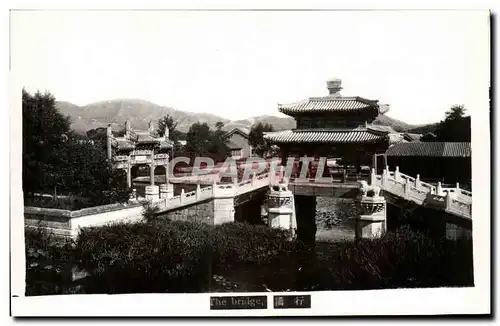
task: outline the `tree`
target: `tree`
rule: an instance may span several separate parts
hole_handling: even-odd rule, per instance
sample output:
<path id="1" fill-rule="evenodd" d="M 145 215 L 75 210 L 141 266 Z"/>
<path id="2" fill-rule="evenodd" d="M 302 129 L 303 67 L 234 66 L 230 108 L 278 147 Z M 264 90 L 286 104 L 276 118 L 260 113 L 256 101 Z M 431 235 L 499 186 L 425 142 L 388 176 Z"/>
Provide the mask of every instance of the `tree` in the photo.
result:
<path id="1" fill-rule="evenodd" d="M 54 169 L 60 162 L 57 152 L 71 134 L 69 117 L 62 115 L 55 106 L 55 98 L 49 93 L 41 93 L 37 91 L 33 96 L 23 88 L 22 93 L 23 133 L 23 190 L 28 193 L 39 191 L 45 191 L 52 187 L 45 180 L 55 173 Z"/>
<path id="2" fill-rule="evenodd" d="M 264 137 L 264 132 L 270 132 L 274 131 L 273 125 L 266 123 L 258 122 L 252 126 L 249 135 L 249 140 L 248 138 L 249 145 L 251 145 L 257 155 L 262 156 L 270 150 L 270 145 L 265 141 Z"/>
<path id="3" fill-rule="evenodd" d="M 217 128 L 212 134 L 211 141 L 209 146 L 207 150 L 209 154 L 214 160 L 216 162 L 224 161 L 230 154 L 230 149 L 228 146 L 229 140 L 228 136 L 226 132 L 221 129 L 225 125 L 221 122 L 217 122 L 215 126 Z"/>
<path id="4" fill-rule="evenodd" d="M 171 115 L 167 115 L 163 117 L 158 121 L 157 133 L 162 137 L 164 136 L 167 127 L 169 131 L 169 135 L 168 137 L 173 143 L 173 151 L 174 155 L 179 156 L 179 155 L 184 156 L 184 151 L 178 141 L 185 139 L 185 134 L 176 129 L 178 124 Z"/>
<path id="5" fill-rule="evenodd" d="M 67 193 L 89 198 L 94 205 L 99 205 L 117 202 L 124 202 L 128 200 L 131 190 L 127 185 L 126 180 L 126 174 L 124 170 L 113 169 L 111 162 L 107 160 L 106 152 L 99 147 L 87 142 L 78 142 L 76 138 L 67 143 L 58 153 L 62 163 L 57 168 L 58 172 L 52 182 Z"/>
<path id="6" fill-rule="evenodd" d="M 158 124 L 157 131 L 161 138 L 165 135 L 165 132 L 168 127 L 169 135 L 169 140 L 170 138 L 174 142 L 178 140 L 177 138 L 178 134 L 176 129 L 178 124 L 171 115 L 167 114 L 167 115 L 159 119 Z"/>
<path id="7" fill-rule="evenodd" d="M 464 106 L 462 105 L 455 105 L 451 107 L 450 110 L 445 113 L 445 121 L 451 121 L 460 119 L 464 117 L 465 115 L 466 110 Z"/>
<path id="8" fill-rule="evenodd" d="M 105 151 L 107 147 L 107 128 L 101 127 L 95 129 L 91 129 L 86 132 L 87 138 L 88 140 L 92 140 L 96 146 L 100 147 L 101 148 Z"/>
<path id="9" fill-rule="evenodd" d="M 471 125 L 470 116 L 465 116 L 466 110 L 463 105 L 455 105 L 450 108 L 450 110 L 445 113 L 445 119 L 440 122 L 437 127 L 435 132 L 436 136 L 433 141 L 458 142 L 471 142 Z"/>
<path id="10" fill-rule="evenodd" d="M 95 205 L 127 200 L 130 190 L 126 184 L 126 177 L 124 171 L 113 169 L 111 163 L 107 159 L 105 150 L 100 146 L 81 140 L 88 140 L 89 138 L 76 135 L 70 128 L 70 119 L 62 115 L 55 107 L 55 98 L 49 93 L 42 94 L 38 92 L 32 95 L 23 89 L 22 97 L 23 119 L 23 189 L 27 194 L 37 192 L 61 192 L 90 198 Z M 90 134 L 97 137 L 99 131 Z"/>
<path id="11" fill-rule="evenodd" d="M 215 127 L 217 130 L 221 130 L 223 128 L 224 124 L 224 123 L 220 121 L 215 124 Z"/>
<path id="12" fill-rule="evenodd" d="M 227 134 L 220 129 L 213 131 L 210 128 L 207 123 L 194 123 L 190 128 L 186 136 L 187 145 L 185 149 L 187 154 L 192 157 L 201 156 L 207 156 L 212 158 L 216 161 L 223 161 L 229 154 L 230 150 L 228 146 L 227 147 L 228 141 Z"/>
<path id="13" fill-rule="evenodd" d="M 211 132 L 209 126 L 205 123 L 201 123 L 197 122 L 192 125 L 191 126 L 186 136 L 186 152 L 192 157 L 203 155 L 207 152 L 208 145 L 210 141 L 211 137 Z"/>

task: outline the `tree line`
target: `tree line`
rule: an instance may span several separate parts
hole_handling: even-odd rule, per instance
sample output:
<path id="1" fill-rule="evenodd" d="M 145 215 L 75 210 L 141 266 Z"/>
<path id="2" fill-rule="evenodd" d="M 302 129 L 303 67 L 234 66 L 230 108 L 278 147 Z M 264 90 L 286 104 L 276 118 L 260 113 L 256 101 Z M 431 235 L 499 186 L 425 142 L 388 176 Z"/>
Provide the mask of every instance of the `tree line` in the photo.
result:
<path id="1" fill-rule="evenodd" d="M 39 193 L 48 194 L 78 196 L 88 198 L 95 204 L 102 204 L 127 201 L 131 192 L 126 183 L 126 171 L 119 169 L 114 169 L 106 154 L 106 128 L 90 129 L 84 137 L 76 133 L 71 127 L 71 118 L 60 113 L 56 106 L 56 99 L 50 92 L 42 93 L 38 91 L 32 95 L 23 88 L 22 94 L 23 154 L 23 192 L 29 197 Z M 177 130 L 177 122 L 168 115 L 158 120 L 157 133 L 162 137 L 168 128 L 169 138 L 174 142 L 174 156 L 209 156 L 217 162 L 224 161 L 230 154 L 228 133 L 222 130 L 224 125 L 219 121 L 213 130 L 205 123 L 194 123 L 186 134 Z M 263 131 L 273 131 L 272 125 L 259 123 L 251 127 L 249 142 L 255 148 L 257 153 L 263 154 L 266 150 L 266 145 L 263 139 Z M 185 146 L 180 146 L 179 139 L 187 142 Z"/>
<path id="2" fill-rule="evenodd" d="M 56 196 L 59 194 L 79 196 L 90 199 L 95 205 L 127 201 L 131 190 L 127 186 L 125 171 L 114 169 L 101 146 L 96 146 L 86 137 L 79 136 L 70 126 L 71 122 L 69 117 L 61 114 L 56 107 L 54 95 L 47 93 L 39 93 L 31 94 L 23 89 L 22 93 L 23 155 L 23 190 L 26 197 L 32 197 L 36 193 L 52 193 Z"/>
<path id="3" fill-rule="evenodd" d="M 464 105 L 453 105 L 445 114 L 445 118 L 438 123 L 416 128 L 410 132 L 424 134 L 420 141 L 429 142 L 471 142 L 471 120 L 470 116 L 466 114 L 466 109 Z"/>
<path id="4" fill-rule="evenodd" d="M 222 130 L 225 125 L 221 122 L 215 123 L 215 129 L 211 129 L 207 123 L 196 123 L 192 124 L 189 130 L 185 135 L 181 132 L 177 130 L 177 123 L 170 114 L 161 118 L 158 122 L 157 133 L 161 136 L 165 135 L 167 128 L 169 132 L 169 139 L 173 141 L 174 145 L 174 156 L 183 156 L 192 157 L 203 156 L 212 158 L 216 162 L 220 162 L 225 160 L 230 154 L 229 141 L 228 132 Z M 269 132 L 274 131 L 273 125 L 266 123 L 258 122 L 252 126 L 248 136 L 248 144 L 253 147 L 255 155 L 263 156 L 270 151 L 270 145 L 263 139 L 264 132 Z M 186 146 L 179 145 L 179 140 L 186 140 Z"/>

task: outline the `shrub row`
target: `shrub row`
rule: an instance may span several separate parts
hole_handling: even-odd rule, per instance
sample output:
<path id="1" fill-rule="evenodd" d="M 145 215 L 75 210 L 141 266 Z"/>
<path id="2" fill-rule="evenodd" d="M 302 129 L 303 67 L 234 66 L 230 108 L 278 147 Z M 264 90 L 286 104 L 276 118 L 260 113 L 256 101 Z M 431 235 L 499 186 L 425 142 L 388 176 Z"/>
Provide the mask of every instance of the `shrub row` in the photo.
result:
<path id="1" fill-rule="evenodd" d="M 397 288 L 439 287 L 450 286 L 474 286 L 472 240 L 456 240 L 434 239 L 424 233 L 413 231 L 408 228 L 403 228 L 395 232 L 390 232 L 380 239 L 351 242 L 346 241 L 326 244 L 316 244 L 316 252 L 309 252 L 304 255 L 297 255 L 298 265 L 302 267 L 296 277 L 296 290 L 351 290 Z"/>
<path id="2" fill-rule="evenodd" d="M 472 240 L 451 241 L 443 239 L 435 241 L 427 235 L 404 228 L 387 234 L 381 239 L 352 242 L 318 243 L 315 248 L 295 249 L 295 241 L 289 241 L 289 232 L 239 223 L 229 223 L 216 226 L 186 222 L 157 220 L 153 223 L 118 224 L 82 230 L 75 245 L 53 246 L 43 234 L 27 231 L 27 295 L 65 293 L 74 293 L 62 273 L 76 263 L 92 275 L 81 293 L 200 292 L 209 290 L 210 278 L 216 274 L 239 278 L 242 274 L 249 275 L 251 279 L 241 281 L 258 284 L 266 283 L 272 290 L 353 290 L 410 287 L 473 286 Z M 249 264 L 258 265 L 252 269 Z"/>
<path id="3" fill-rule="evenodd" d="M 208 280 L 217 269 L 224 268 L 239 264 L 249 263 L 264 264 L 284 250 L 288 250 L 292 245 L 287 240 L 287 232 L 239 223 L 230 223 L 214 227 L 205 224 L 174 221 L 156 221 L 156 223 L 117 224 L 103 227 L 88 228 L 81 231 L 75 249 L 75 256 L 80 263 L 80 267 L 93 274 L 94 292 L 120 293 L 133 292 L 195 292 L 207 290 Z"/>

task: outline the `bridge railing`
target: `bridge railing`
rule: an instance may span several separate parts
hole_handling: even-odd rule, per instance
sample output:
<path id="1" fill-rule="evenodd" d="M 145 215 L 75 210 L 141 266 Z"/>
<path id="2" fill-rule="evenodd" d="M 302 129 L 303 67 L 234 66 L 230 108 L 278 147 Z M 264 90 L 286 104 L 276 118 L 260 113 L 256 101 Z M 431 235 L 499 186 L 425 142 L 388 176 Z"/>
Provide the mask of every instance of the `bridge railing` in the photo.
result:
<path id="1" fill-rule="evenodd" d="M 198 185 L 196 190 L 186 193 L 182 188 L 180 195 L 175 196 L 161 200 L 160 207 L 162 209 L 168 209 L 193 204 L 199 201 L 205 200 L 213 197 L 213 186 L 202 188 Z"/>
<path id="2" fill-rule="evenodd" d="M 405 199 L 413 201 L 420 205 L 425 205 L 436 208 L 441 209 L 454 214 L 470 218 L 472 206 L 472 192 L 459 188 L 458 182 L 455 188 L 448 188 L 442 187 L 440 183 L 436 186 L 420 181 L 419 175 L 415 178 L 399 172 L 399 168 L 397 166 L 395 171 L 383 170 L 382 175 L 377 175 L 372 168 L 370 179 L 371 184 L 378 186 L 382 189 Z"/>
<path id="3" fill-rule="evenodd" d="M 271 173 L 266 172 L 258 175 L 252 175 L 251 179 L 240 182 L 228 183 L 222 183 L 214 180 L 211 186 L 201 188 L 198 183 L 196 190 L 185 193 L 183 188 L 181 194 L 173 197 L 160 200 L 160 209 L 169 209 L 192 204 L 204 200 L 218 196 L 236 196 L 251 191 L 255 189 L 264 187 L 269 185 L 271 181 Z"/>

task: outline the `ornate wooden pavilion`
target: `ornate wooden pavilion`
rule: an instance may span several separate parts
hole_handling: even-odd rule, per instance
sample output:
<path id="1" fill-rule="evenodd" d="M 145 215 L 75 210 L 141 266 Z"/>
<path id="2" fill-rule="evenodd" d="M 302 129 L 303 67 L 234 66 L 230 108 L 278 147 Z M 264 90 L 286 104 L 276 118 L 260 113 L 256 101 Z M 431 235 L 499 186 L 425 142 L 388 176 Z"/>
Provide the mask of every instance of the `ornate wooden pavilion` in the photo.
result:
<path id="1" fill-rule="evenodd" d="M 371 166 L 375 154 L 385 153 L 391 142 L 391 134 L 395 133 L 391 128 L 372 124 L 379 114 L 385 114 L 389 109 L 388 105 L 381 104 L 376 100 L 370 100 L 359 96 L 351 97 L 341 96 L 342 84 L 340 78 L 327 81 L 329 95 L 322 97 L 312 97 L 298 102 L 286 104 L 278 104 L 278 110 L 283 113 L 294 118 L 297 124 L 295 129 L 275 132 L 266 133 L 264 137 L 268 142 L 279 146 L 283 166 L 289 157 L 299 158 L 305 156 L 318 158 L 323 157 L 340 159 L 342 168 L 337 169 L 338 174 L 328 172 L 336 169 L 324 168 L 323 176 L 344 181 L 360 178 L 363 174 L 361 166 Z M 309 167 L 309 177 L 314 177 L 317 166 L 313 162 Z M 300 171 L 301 164 L 297 163 L 296 171 Z"/>

